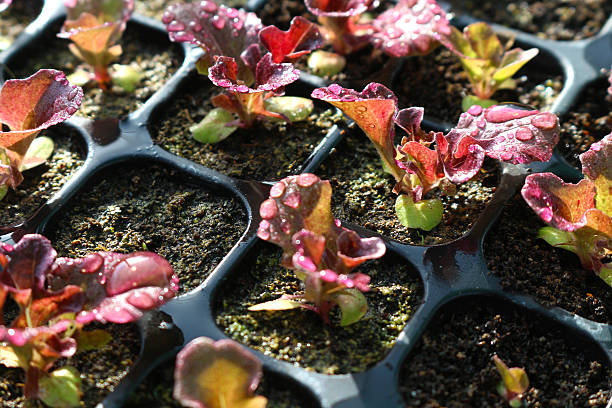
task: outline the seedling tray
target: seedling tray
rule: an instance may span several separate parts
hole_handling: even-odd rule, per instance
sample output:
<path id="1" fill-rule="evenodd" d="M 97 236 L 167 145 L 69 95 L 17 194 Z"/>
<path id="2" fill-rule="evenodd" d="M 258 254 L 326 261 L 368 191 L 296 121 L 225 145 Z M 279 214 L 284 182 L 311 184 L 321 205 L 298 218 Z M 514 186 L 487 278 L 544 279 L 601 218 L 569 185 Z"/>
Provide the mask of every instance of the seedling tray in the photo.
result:
<path id="1" fill-rule="evenodd" d="M 195 71 L 194 64 L 200 54 L 199 49 L 184 46 L 184 63 L 164 86 L 139 109 L 123 120 L 109 119 L 95 121 L 78 117 L 68 120 L 65 125 L 78 131 L 87 146 L 87 156 L 83 165 L 54 196 L 25 222 L 0 228 L 2 242 L 15 243 L 26 233 L 39 232 L 44 234 L 56 215 L 68 206 L 72 197 L 85 187 L 90 179 L 103 169 L 138 160 L 175 168 L 213 190 L 221 190 L 238 198 L 244 206 L 248 219 L 247 228 L 240 240 L 199 287 L 169 302 L 159 310 L 147 313 L 139 322 L 142 339 L 140 358 L 115 390 L 100 403 L 105 407 L 120 407 L 154 367 L 173 356 L 186 343 L 200 335 L 220 339 L 229 337 L 215 324 L 214 305 L 218 290 L 224 282 L 241 273 L 237 265 L 256 248 L 260 203 L 267 198 L 272 180 L 241 180 L 229 177 L 166 151 L 152 141 L 147 125 L 158 107 L 171 102 L 177 90 Z M 612 367 L 612 325 L 594 322 L 561 309 L 541 306 L 530 296 L 513 294 L 503 290 L 498 279 L 488 269 L 483 253 L 483 243 L 487 233 L 501 214 L 504 204 L 522 187 L 525 176 L 531 172 L 551 171 L 568 180 L 576 180 L 581 174 L 556 152 L 550 162 L 528 166 L 502 165 L 501 179 L 493 198 L 468 233 L 453 242 L 432 246 L 405 245 L 381 235 L 389 251 L 398 255 L 420 275 L 424 285 L 423 301 L 406 325 L 389 354 L 381 361 L 364 372 L 331 376 L 312 372 L 254 351 L 264 364 L 265 371 L 300 385 L 320 407 L 404 407 L 397 383 L 403 362 L 442 306 L 458 299 L 469 300 L 489 296 L 503 303 L 512 304 L 566 329 L 568 336 L 579 339 L 588 348 L 604 356 L 604 360 Z M 540 59 L 560 67 L 564 75 L 564 87 L 551 110 L 561 115 L 570 109 L 585 86 L 599 77 L 601 70 L 612 66 L 612 18 L 598 35 L 589 39 L 572 42 L 542 40 L 533 35 L 493 24 L 495 32 L 514 37 L 519 45 L 540 48 Z M 47 0 L 41 14 L 0 58 L 3 66 L 18 54 L 20 50 L 48 33 L 49 27 L 64 15 L 61 1 Z M 314 172 L 344 135 L 335 125 L 300 168 L 300 172 Z M 130 22 L 165 32 L 161 23 L 135 15 Z M 381 236 L 344 220 L 343 224 L 364 236 Z M 307 96 L 313 85 L 304 80 L 292 90 Z M 444 129 L 448 124 L 429 122 L 425 125 L 435 129 Z M 452 20 L 458 26 L 470 24 L 469 17 Z"/>

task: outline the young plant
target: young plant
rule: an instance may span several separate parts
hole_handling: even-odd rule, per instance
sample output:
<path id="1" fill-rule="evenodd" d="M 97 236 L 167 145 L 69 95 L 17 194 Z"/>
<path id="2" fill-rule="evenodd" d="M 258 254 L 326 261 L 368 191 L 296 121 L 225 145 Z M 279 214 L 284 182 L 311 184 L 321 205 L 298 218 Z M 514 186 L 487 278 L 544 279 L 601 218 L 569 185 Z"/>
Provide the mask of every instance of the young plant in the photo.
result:
<path id="1" fill-rule="evenodd" d="M 188 343 L 177 355 L 174 375 L 175 381 L 173 395 L 183 406 L 194 408 L 262 408 L 266 406 L 267 401 L 266 397 L 253 395 L 262 377 L 262 366 L 260 361 L 250 352 L 233 340 L 226 339 L 215 341 L 206 337 L 199 337 Z"/>
<path id="2" fill-rule="evenodd" d="M 401 222 L 408 227 L 429 230 L 436 226 L 441 220 L 443 209 L 439 199 L 422 200 L 426 193 L 439 186 L 443 192 L 453 192 L 453 184 L 465 182 L 474 176 L 479 171 L 486 156 L 514 164 L 549 160 L 559 137 L 558 119 L 554 114 L 511 104 L 493 106 L 486 109 L 475 105 L 461 115 L 457 125 L 445 135 L 441 132 L 424 132 L 420 126 L 423 116 L 423 109 L 414 107 L 398 110 L 397 99 L 391 90 L 378 83 L 371 83 L 361 92 L 344 88 L 336 84 L 314 90 L 311 97 L 324 100 L 339 108 L 363 130 L 375 146 L 387 170 L 396 180 L 394 193 L 401 193 L 396 202 L 396 212 Z M 395 147 L 395 124 L 407 132 L 407 136 L 402 139 L 400 146 Z M 434 149 L 429 147 L 435 142 Z"/>
<path id="3" fill-rule="evenodd" d="M 63 72 L 54 70 L 44 69 L 25 79 L 7 80 L 0 91 L 0 122 L 7 127 L 9 131 L 0 131 L 0 199 L 4 197 L 9 187 L 15 188 L 23 181 L 22 171 L 45 161 L 50 154 L 48 141 L 43 141 L 44 153 L 39 149 L 33 150 L 28 150 L 39 132 L 51 126 L 62 122 L 74 114 L 80 106 L 83 94 L 82 89 L 69 83 Z"/>
<path id="4" fill-rule="evenodd" d="M 393 57 L 427 54 L 437 46 L 441 38 L 450 34 L 450 25 L 445 13 L 435 0 L 401 0 L 392 8 L 384 12 L 371 21 L 367 19 L 364 13 L 374 7 L 378 3 L 371 0 L 305 0 L 305 5 L 312 14 L 316 16 L 326 40 L 341 57 L 356 51 L 369 44 Z M 325 51 L 317 51 L 310 57 L 309 66 L 315 71 L 330 75 L 339 72 L 343 68 L 345 61 Z M 324 65 L 334 66 L 329 63 L 330 58 L 340 62 L 335 65 L 335 71 L 329 68 L 321 69 Z"/>
<path id="5" fill-rule="evenodd" d="M 60 370 L 50 371 L 59 358 L 72 356 L 80 348 L 94 348 L 102 346 L 110 340 L 110 336 L 101 330 L 85 331 L 83 326 L 93 321 L 120 323 L 128 323 L 140 318 L 145 311 L 163 304 L 177 293 L 178 281 L 167 261 L 158 255 L 148 252 L 138 252 L 127 254 L 104 252 L 93 253 L 79 259 L 56 258 L 56 252 L 46 238 L 40 235 L 26 235 L 14 246 L 4 244 L 0 246 L 0 307 L 3 311 L 0 321 L 0 351 L 2 364 L 12 367 L 20 367 L 25 370 L 24 394 L 27 399 L 40 399 L 48 405 L 55 407 L 70 407 L 79 405 L 79 375 L 74 368 L 66 367 Z M 12 310 L 14 305 L 18 310 L 15 318 L 7 325 L 4 320 L 7 306 Z M 6 304 L 8 296 L 12 299 L 12 303 Z"/>
<path id="6" fill-rule="evenodd" d="M 588 151 L 580 155 L 584 177 L 578 184 L 567 183 L 552 173 L 544 173 L 528 175 L 521 192 L 526 202 L 549 226 L 540 229 L 538 236 L 553 246 L 574 252 L 579 258 L 583 267 L 592 271 L 612 287 L 612 263 L 609 258 L 612 254 L 612 133 L 599 142 L 593 144 Z"/>
<path id="7" fill-rule="evenodd" d="M 354 231 L 341 227 L 339 220 L 333 218 L 331 211 L 331 186 L 328 180 L 320 180 L 315 174 L 303 174 L 298 176 L 290 176 L 276 183 L 270 190 L 270 197 L 261 204 L 260 213 L 262 219 L 257 233 L 260 238 L 280 246 L 283 250 L 282 265 L 294 271 L 296 275 L 304 284 L 304 293 L 299 295 L 283 296 L 279 299 L 253 306 L 248 310 L 284 310 L 298 308 L 305 308 L 317 312 L 325 322 L 329 324 L 329 313 L 335 305 L 339 306 L 341 311 L 341 327 L 357 322 L 367 312 L 367 302 L 362 293 L 368 291 L 370 278 L 362 273 L 352 273 L 353 269 L 367 260 L 382 257 L 387 249 L 380 238 L 362 238 Z"/>
<path id="8" fill-rule="evenodd" d="M 69 39 L 74 43 L 69 45 L 70 51 L 93 69 L 93 73 L 78 71 L 74 74 L 74 78 L 85 77 L 83 85 L 90 80 L 94 80 L 102 90 L 109 90 L 113 82 L 121 86 L 127 91 L 133 91 L 135 85 L 140 79 L 140 74 L 132 68 L 120 66 L 115 70 L 115 74 L 111 76 L 108 65 L 122 54 L 122 46 L 117 44 L 134 9 L 134 0 L 65 0 L 64 3 L 67 9 L 67 17 L 57 37 Z"/>
<path id="9" fill-rule="evenodd" d="M 486 108 L 498 103 L 494 100 L 490 99 L 497 90 L 505 88 L 513 89 L 516 85 L 511 78 L 519 69 L 538 54 L 538 49 L 534 48 L 525 51 L 519 48 L 510 49 L 514 40 L 508 41 L 504 46 L 489 25 L 483 22 L 478 22 L 465 27 L 463 33 L 454 27 L 450 27 L 450 35 L 443 37 L 444 44 L 452 51 L 458 55 L 471 84 L 474 95 L 467 95 L 462 102 L 463 111 L 476 104 Z"/>
<path id="10" fill-rule="evenodd" d="M 238 127 L 251 127 L 255 121 L 272 118 L 284 120 L 303 120 L 311 113 L 312 101 L 307 102 L 309 109 L 303 109 L 305 102 L 300 100 L 297 108 L 288 100 L 276 104 L 276 107 L 286 105 L 281 112 L 272 111 L 266 103 L 269 98 L 282 95 L 284 86 L 298 79 L 300 72 L 293 68 L 292 61 L 320 45 L 320 35 L 310 22 L 300 17 L 294 18 L 288 31 L 284 32 L 274 27 L 263 28 L 260 19 L 253 13 L 217 5 L 212 0 L 192 3 L 175 4 L 168 7 L 162 18 L 172 41 L 195 44 L 202 48 L 204 54 L 197 63 L 198 70 L 225 91 L 211 99 L 214 106 L 227 112 L 212 111 L 195 130 L 194 137 L 201 141 L 216 142 L 225 138 Z M 262 45 L 271 51 L 264 54 Z M 232 114 L 236 114 L 239 120 L 233 120 Z M 294 114 L 295 110 L 301 110 L 301 115 Z"/>
<path id="11" fill-rule="evenodd" d="M 502 379 L 497 388 L 498 393 L 507 401 L 510 407 L 517 408 L 523 406 L 522 398 L 524 393 L 529 389 L 529 381 L 526 373 L 524 369 L 517 367 L 508 368 L 506 364 L 495 354 L 492 358 L 499 373 Z"/>

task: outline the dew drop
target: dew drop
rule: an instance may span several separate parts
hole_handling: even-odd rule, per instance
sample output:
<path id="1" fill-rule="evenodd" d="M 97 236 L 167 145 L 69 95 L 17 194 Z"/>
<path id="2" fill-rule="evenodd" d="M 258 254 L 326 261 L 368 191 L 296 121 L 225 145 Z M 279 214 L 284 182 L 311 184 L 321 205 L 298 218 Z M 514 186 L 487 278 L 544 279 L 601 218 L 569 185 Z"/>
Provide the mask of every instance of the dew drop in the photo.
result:
<path id="1" fill-rule="evenodd" d="M 284 194 L 285 190 L 285 185 L 283 182 L 279 182 L 275 184 L 274 184 L 270 191 L 270 197 L 275 198 L 279 198 Z"/>
<path id="2" fill-rule="evenodd" d="M 357 112 L 364 113 L 368 111 L 367 107 L 363 106 L 358 106 L 355 108 Z"/>
<path id="3" fill-rule="evenodd" d="M 163 24 L 168 24 L 173 21 L 176 17 L 175 14 L 168 11 L 166 11 L 162 16 L 161 20 Z"/>
<path id="4" fill-rule="evenodd" d="M 217 10 L 217 6 L 215 2 L 213 1 L 202 1 L 200 4 L 201 9 L 209 13 L 212 13 L 216 11 Z"/>
<path id="5" fill-rule="evenodd" d="M 555 128 L 557 125 L 557 117 L 553 114 L 549 112 L 545 112 L 536 116 L 531 120 L 531 124 L 536 127 L 543 130 L 549 130 Z"/>
<path id="6" fill-rule="evenodd" d="M 508 161 L 512 159 L 513 155 L 512 153 L 508 152 L 503 152 L 500 156 L 500 158 L 504 161 Z"/>
<path id="7" fill-rule="evenodd" d="M 298 176 L 297 180 L 297 184 L 301 187 L 305 187 L 303 188 L 309 187 L 315 184 L 320 179 L 315 175 L 310 173 L 306 173 Z"/>
<path id="8" fill-rule="evenodd" d="M 260 216 L 264 219 L 271 219 L 275 217 L 278 213 L 278 208 L 275 201 L 271 199 L 267 199 L 261 204 L 260 209 Z"/>
<path id="9" fill-rule="evenodd" d="M 198 22 L 194 20 L 193 20 L 188 23 L 189 29 L 193 31 L 198 32 L 202 31 L 203 28 L 201 24 Z"/>
<path id="10" fill-rule="evenodd" d="M 467 111 L 470 115 L 477 116 L 478 116 L 482 113 L 483 109 L 482 106 L 478 105 L 472 105 Z"/>
<path id="11" fill-rule="evenodd" d="M 299 207 L 301 203 L 301 195 L 297 192 L 293 192 L 288 194 L 282 199 L 283 204 L 287 206 L 295 209 Z"/>
<path id="12" fill-rule="evenodd" d="M 486 110 L 485 114 L 485 118 L 490 122 L 495 123 L 499 123 L 506 122 L 511 120 L 523 118 L 529 116 L 534 115 L 538 112 L 530 108 L 525 105 L 505 104 L 507 105 L 498 105 L 493 107 Z"/>
<path id="13" fill-rule="evenodd" d="M 212 18 L 212 24 L 216 29 L 221 30 L 224 28 L 225 24 L 225 20 L 220 18 L 218 15 L 217 15 Z"/>
<path id="14" fill-rule="evenodd" d="M 185 30 L 185 26 L 182 22 L 174 20 L 169 23 L 166 28 L 168 32 L 176 32 Z"/>
<path id="15" fill-rule="evenodd" d="M 533 133 L 528 128 L 524 127 L 518 130 L 515 135 L 516 139 L 520 140 L 521 141 L 527 141 L 532 139 L 533 137 Z"/>

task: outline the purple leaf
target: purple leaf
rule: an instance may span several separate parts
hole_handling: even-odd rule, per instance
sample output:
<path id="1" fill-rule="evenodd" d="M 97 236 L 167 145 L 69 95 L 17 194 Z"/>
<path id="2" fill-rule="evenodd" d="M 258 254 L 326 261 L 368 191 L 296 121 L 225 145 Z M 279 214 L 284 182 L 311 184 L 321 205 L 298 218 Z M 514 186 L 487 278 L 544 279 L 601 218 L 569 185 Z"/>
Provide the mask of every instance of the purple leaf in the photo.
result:
<path id="1" fill-rule="evenodd" d="M 128 21 L 134 9 L 134 0 L 65 0 L 64 4 L 67 9 L 67 20 L 73 20 L 77 19 L 84 13 L 88 13 L 96 17 L 101 23 L 114 22 L 118 21 L 124 23 Z"/>
<path id="2" fill-rule="evenodd" d="M 44 290 L 45 275 L 47 271 L 53 263 L 57 254 L 52 247 L 50 242 L 38 235 L 26 235 L 14 246 L 5 245 L 0 248 L 0 253 L 6 257 L 10 257 L 10 260 L 0 273 L 0 284 L 12 290 L 17 290 L 30 289 L 36 292 L 40 292 Z"/>
<path id="3" fill-rule="evenodd" d="M 352 17 L 363 13 L 369 9 L 374 4 L 374 0 L 305 0 L 305 4 L 308 10 L 313 14 L 317 16 L 340 18 L 343 17 Z"/>
<path id="4" fill-rule="evenodd" d="M 165 25 L 171 40 L 177 42 L 185 42 L 197 45 L 206 51 L 207 66 L 212 66 L 215 62 L 214 57 L 221 56 L 233 58 L 238 66 L 238 77 L 249 87 L 254 79 L 241 57 L 243 51 L 255 44 L 259 44 L 258 34 L 262 27 L 260 19 L 253 13 L 217 5 L 212 1 L 204 1 L 169 5 L 162 17 L 162 21 Z"/>
<path id="5" fill-rule="evenodd" d="M 397 5 L 378 16 L 372 23 L 376 30 L 371 39 L 373 45 L 394 57 L 400 57 L 412 55 L 423 55 L 432 51 L 439 43 L 440 37 L 450 35 L 450 25 L 445 13 L 440 7 L 435 0 L 400 0 Z"/>
<path id="6" fill-rule="evenodd" d="M 311 51 L 320 47 L 323 41 L 320 32 L 315 24 L 300 16 L 292 18 L 290 27 L 287 31 L 283 31 L 274 26 L 267 26 L 259 32 L 259 38 L 261 42 L 271 53 L 275 63 L 288 62 L 293 62 L 303 55 L 307 54 Z"/>
<path id="7" fill-rule="evenodd" d="M 473 143 L 465 143 L 464 138 L 470 138 L 485 150 L 486 155 L 496 159 L 514 164 L 522 164 L 534 161 L 546 161 L 550 159 L 554 147 L 559 139 L 559 127 L 558 118 L 550 112 L 540 112 L 536 110 L 510 104 L 492 106 L 486 109 L 474 104 L 468 111 L 462 114 L 456 127 L 449 132 L 445 137 L 448 141 L 450 150 L 454 158 L 458 159 L 467 154 L 467 147 Z"/>

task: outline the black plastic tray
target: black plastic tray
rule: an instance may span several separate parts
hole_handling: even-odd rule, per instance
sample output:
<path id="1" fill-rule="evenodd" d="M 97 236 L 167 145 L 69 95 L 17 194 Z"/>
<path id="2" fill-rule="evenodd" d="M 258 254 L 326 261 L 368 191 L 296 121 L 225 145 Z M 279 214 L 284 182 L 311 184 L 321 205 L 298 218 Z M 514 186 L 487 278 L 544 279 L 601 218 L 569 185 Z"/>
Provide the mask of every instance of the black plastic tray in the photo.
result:
<path id="1" fill-rule="evenodd" d="M 153 143 L 147 129 L 148 120 L 156 107 L 170 100 L 178 88 L 195 71 L 194 64 L 200 54 L 198 49 L 183 45 L 185 59 L 181 67 L 164 86 L 139 109 L 123 120 L 106 120 L 96 121 L 75 117 L 65 124 L 78 130 L 87 145 L 87 156 L 84 164 L 55 195 L 24 223 L 0 228 L 1 241 L 14 243 L 25 233 L 44 232 L 48 223 L 95 174 L 104 168 L 137 159 L 160 163 L 180 170 L 212 187 L 224 189 L 241 200 L 248 216 L 248 226 L 240 240 L 198 288 L 169 302 L 159 310 L 148 313 L 139 323 L 142 336 L 142 347 L 139 359 L 114 392 L 108 395 L 102 403 L 103 407 L 121 407 L 129 395 L 156 365 L 172 356 L 186 343 L 198 336 L 206 336 L 216 339 L 227 338 L 226 334 L 216 326 L 213 311 L 215 294 L 222 282 L 238 272 L 235 267 L 254 247 L 259 220 L 258 207 L 267 198 L 270 182 L 233 179 L 208 168 L 169 153 Z M 592 344 L 607 356 L 608 365 L 612 367 L 612 326 L 591 321 L 558 308 L 543 307 L 529 296 L 508 293 L 502 290 L 498 280 L 488 271 L 483 254 L 483 242 L 486 234 L 501 213 L 503 205 L 521 188 L 525 175 L 532 171 L 552 171 L 569 180 L 578 178 L 581 174 L 557 153 L 550 162 L 529 167 L 503 165 L 501 180 L 493 198 L 469 232 L 459 239 L 443 245 L 429 246 L 405 245 L 384 237 L 388 249 L 399 255 L 419 273 L 424 285 L 424 301 L 406 325 L 390 353 L 373 367 L 361 373 L 331 376 L 311 372 L 253 351 L 263 362 L 265 370 L 298 383 L 323 407 L 404 407 L 397 385 L 401 365 L 439 309 L 452 300 L 477 295 L 489 295 L 518 306 L 559 324 L 579 338 Z M 520 44 L 539 48 L 542 56 L 563 69 L 565 86 L 551 109 L 560 115 L 567 112 L 587 84 L 600 77 L 600 70 L 612 66 L 612 18 L 598 35 L 586 40 L 571 42 L 542 40 L 532 35 L 493 24 L 495 31 L 515 36 Z M 10 61 L 21 48 L 43 35 L 51 23 L 62 17 L 63 9 L 59 0 L 47 0 L 41 14 L 25 31 L 8 50 L 0 54 L 0 65 Z M 300 169 L 304 172 L 314 171 L 342 137 L 342 132 L 334 126 Z M 165 32 L 162 24 L 140 16 L 133 16 L 130 24 L 145 25 Z M 379 235 L 355 225 L 342 223 L 366 236 Z M 471 23 L 466 17 L 452 22 L 461 26 Z M 449 125 L 429 122 L 430 127 L 440 129 Z M 323 83 L 309 84 L 307 80 L 302 83 L 303 88 Z M 251 2 L 250 7 L 258 7 L 262 2 Z"/>

